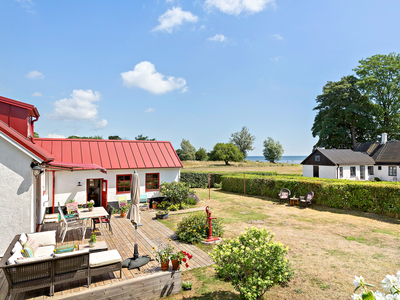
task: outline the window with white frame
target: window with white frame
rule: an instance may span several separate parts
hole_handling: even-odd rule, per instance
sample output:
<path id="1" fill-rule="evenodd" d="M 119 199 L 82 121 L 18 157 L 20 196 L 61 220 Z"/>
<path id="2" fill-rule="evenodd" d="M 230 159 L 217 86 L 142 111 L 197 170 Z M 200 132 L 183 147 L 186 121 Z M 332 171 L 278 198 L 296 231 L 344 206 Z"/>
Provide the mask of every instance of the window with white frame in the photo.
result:
<path id="1" fill-rule="evenodd" d="M 339 168 L 340 178 L 343 178 L 343 167 L 341 167 Z"/>
<path id="2" fill-rule="evenodd" d="M 315 161 L 320 161 L 320 155 L 315 155 Z"/>
<path id="3" fill-rule="evenodd" d="M 374 166 L 368 166 L 368 175 L 374 175 Z"/>
<path id="4" fill-rule="evenodd" d="M 381 166 L 378 166 L 378 169 L 379 171 L 383 169 L 382 168 Z"/>
<path id="5" fill-rule="evenodd" d="M 389 166 L 388 169 L 388 176 L 397 176 L 397 167 L 395 166 Z"/>
<path id="6" fill-rule="evenodd" d="M 356 167 L 354 166 L 355 167 L 350 167 L 350 177 L 355 177 L 356 175 Z"/>

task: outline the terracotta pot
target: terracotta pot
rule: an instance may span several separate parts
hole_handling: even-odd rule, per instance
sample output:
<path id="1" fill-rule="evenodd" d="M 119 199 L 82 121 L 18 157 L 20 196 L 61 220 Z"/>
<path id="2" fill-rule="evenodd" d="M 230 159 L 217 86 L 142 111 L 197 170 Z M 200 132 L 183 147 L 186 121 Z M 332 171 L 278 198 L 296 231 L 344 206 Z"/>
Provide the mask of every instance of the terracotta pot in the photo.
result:
<path id="1" fill-rule="evenodd" d="M 93 211 L 93 207 L 89 207 L 88 209 L 89 211 Z"/>
<path id="2" fill-rule="evenodd" d="M 179 260 L 177 259 L 171 259 L 173 270 L 179 270 L 180 268 Z"/>
<path id="3" fill-rule="evenodd" d="M 154 204 L 153 202 L 152 207 L 153 209 L 157 209 L 157 203 Z"/>
<path id="4" fill-rule="evenodd" d="M 161 262 L 161 270 L 163 271 L 167 271 L 169 268 L 169 261 L 165 261 L 167 262 Z"/>
<path id="5" fill-rule="evenodd" d="M 126 216 L 126 213 L 122 213 L 119 215 L 123 218 L 127 217 Z"/>

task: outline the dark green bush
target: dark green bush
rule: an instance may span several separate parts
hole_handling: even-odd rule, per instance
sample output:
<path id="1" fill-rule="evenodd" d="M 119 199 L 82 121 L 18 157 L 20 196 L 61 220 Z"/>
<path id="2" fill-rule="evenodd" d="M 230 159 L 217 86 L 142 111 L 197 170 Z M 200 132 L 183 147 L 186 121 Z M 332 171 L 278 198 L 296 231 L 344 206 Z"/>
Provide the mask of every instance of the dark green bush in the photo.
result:
<path id="1" fill-rule="evenodd" d="M 193 244 L 205 239 L 208 237 L 209 228 L 208 223 L 205 227 L 207 217 L 205 213 L 196 213 L 184 218 L 177 226 L 176 233 L 180 241 Z M 215 237 L 223 237 L 223 225 L 221 219 L 212 219 L 212 235 Z"/>
<path id="2" fill-rule="evenodd" d="M 246 194 L 251 195 L 267 196 L 277 198 L 279 191 L 283 188 L 287 188 L 292 191 L 292 195 L 304 195 L 309 191 L 313 191 L 315 195 L 313 201 L 317 204 L 335 208 L 350 209 L 358 209 L 369 212 L 382 213 L 396 217 L 400 216 L 400 184 L 395 182 L 376 182 L 344 180 L 303 177 L 290 175 L 266 176 L 246 175 Z M 222 180 L 222 186 L 223 190 L 239 193 L 243 193 L 243 177 L 239 175 L 225 175 Z"/>
<path id="3" fill-rule="evenodd" d="M 171 205 L 170 202 L 166 201 L 163 201 L 157 205 L 157 209 L 158 208 L 162 210 L 164 210 L 169 209 L 167 208 Z"/>

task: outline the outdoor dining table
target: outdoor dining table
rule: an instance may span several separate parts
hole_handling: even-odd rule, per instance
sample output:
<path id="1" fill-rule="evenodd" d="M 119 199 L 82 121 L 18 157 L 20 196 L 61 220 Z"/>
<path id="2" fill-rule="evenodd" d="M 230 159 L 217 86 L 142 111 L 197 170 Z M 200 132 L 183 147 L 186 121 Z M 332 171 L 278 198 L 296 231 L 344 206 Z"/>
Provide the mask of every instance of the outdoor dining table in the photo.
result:
<path id="1" fill-rule="evenodd" d="M 84 241 L 87 227 L 87 223 L 90 219 L 94 218 L 98 218 L 100 221 L 100 227 L 102 232 L 103 232 L 102 217 L 104 217 L 108 216 L 108 214 L 104 207 L 100 206 L 101 207 L 93 207 L 93 210 L 91 211 L 87 208 L 78 209 L 78 217 L 81 219 L 86 219 L 83 235 L 83 239 Z"/>

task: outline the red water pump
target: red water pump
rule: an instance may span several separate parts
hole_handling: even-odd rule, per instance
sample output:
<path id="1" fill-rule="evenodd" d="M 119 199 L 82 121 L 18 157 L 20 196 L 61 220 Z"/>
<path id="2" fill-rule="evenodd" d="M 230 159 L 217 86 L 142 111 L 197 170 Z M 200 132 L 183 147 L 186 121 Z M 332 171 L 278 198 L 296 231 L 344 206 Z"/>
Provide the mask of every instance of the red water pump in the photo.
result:
<path id="1" fill-rule="evenodd" d="M 215 217 L 211 217 L 211 212 L 209 210 L 209 206 L 206 207 L 207 218 L 206 222 L 205 227 L 207 226 L 207 221 L 209 224 L 209 235 L 207 239 L 206 238 L 206 242 L 213 242 L 221 239 L 217 237 L 215 239 L 212 235 L 212 219 L 218 219 Z"/>

